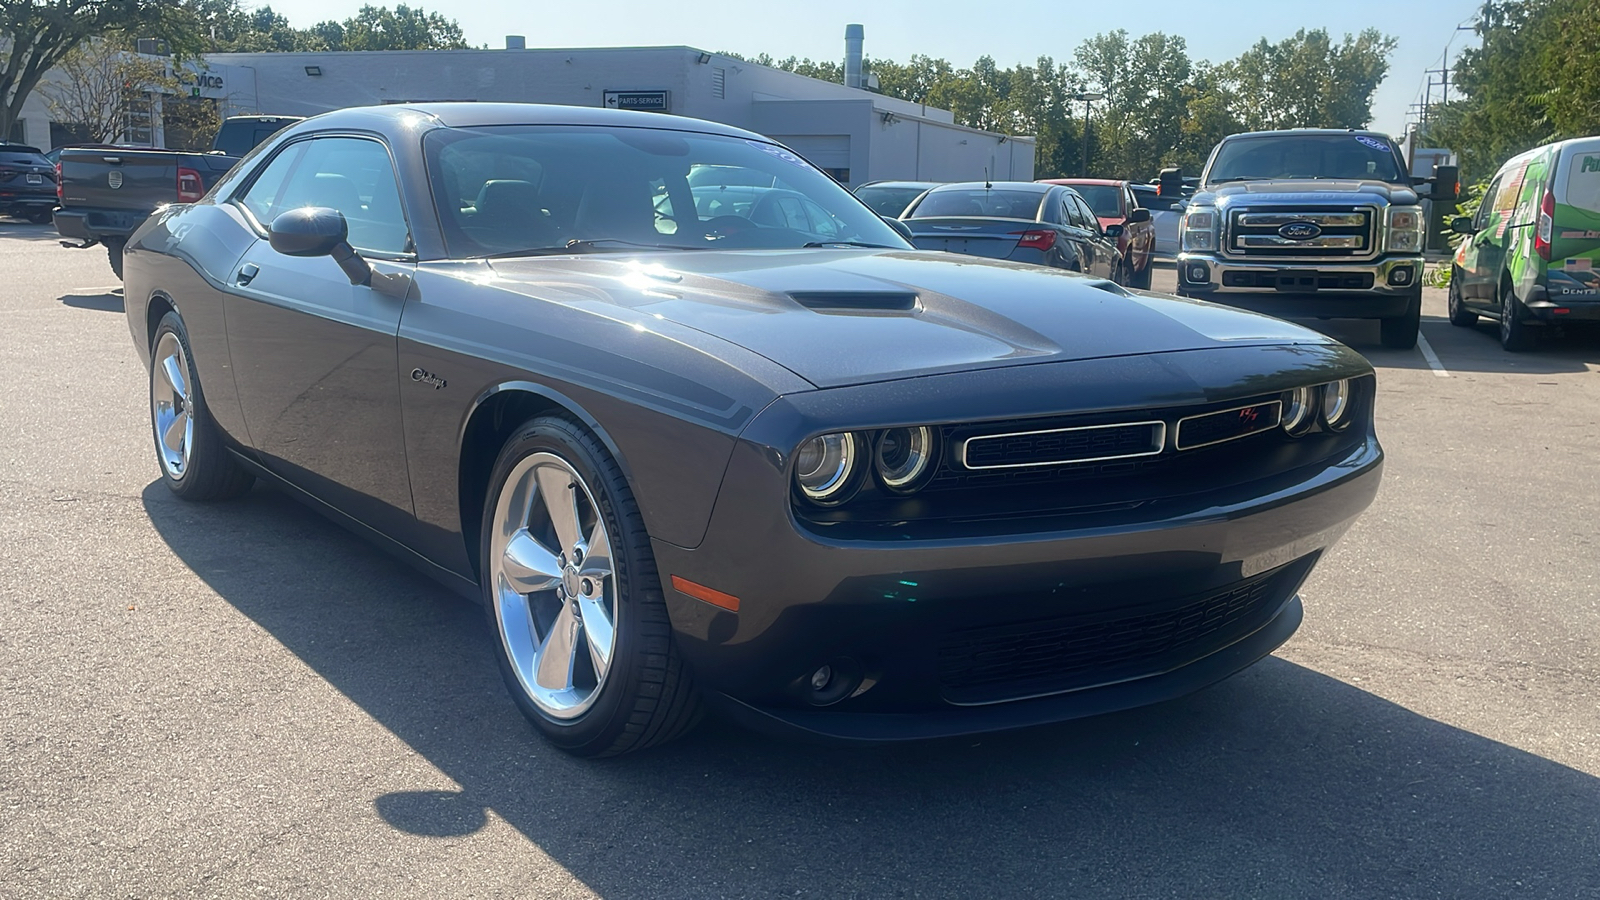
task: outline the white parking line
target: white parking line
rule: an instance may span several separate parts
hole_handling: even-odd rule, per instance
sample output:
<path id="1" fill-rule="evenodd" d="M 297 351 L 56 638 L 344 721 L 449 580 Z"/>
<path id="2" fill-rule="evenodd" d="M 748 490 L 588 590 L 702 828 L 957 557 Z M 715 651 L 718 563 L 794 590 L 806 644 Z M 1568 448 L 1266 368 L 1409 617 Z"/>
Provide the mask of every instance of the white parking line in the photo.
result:
<path id="1" fill-rule="evenodd" d="M 1417 341 L 1418 348 L 1436 376 L 1444 378 L 1450 377 L 1449 372 L 1445 369 L 1423 334 L 1419 330 Z"/>

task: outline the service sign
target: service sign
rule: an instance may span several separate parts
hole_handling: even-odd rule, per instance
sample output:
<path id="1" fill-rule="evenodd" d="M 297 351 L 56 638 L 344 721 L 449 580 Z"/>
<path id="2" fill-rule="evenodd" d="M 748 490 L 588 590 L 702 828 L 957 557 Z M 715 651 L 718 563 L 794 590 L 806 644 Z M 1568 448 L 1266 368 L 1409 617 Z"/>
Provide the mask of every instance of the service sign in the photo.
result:
<path id="1" fill-rule="evenodd" d="M 648 91 L 604 91 L 604 103 L 607 108 L 613 109 L 670 113 L 670 92 L 665 90 L 652 90 Z"/>

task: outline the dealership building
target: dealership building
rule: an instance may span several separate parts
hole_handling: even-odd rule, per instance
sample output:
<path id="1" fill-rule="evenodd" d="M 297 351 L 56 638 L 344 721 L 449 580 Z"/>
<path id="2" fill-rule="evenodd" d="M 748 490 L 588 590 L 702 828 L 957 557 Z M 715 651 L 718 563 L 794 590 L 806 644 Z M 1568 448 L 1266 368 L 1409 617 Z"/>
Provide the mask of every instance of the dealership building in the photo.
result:
<path id="1" fill-rule="evenodd" d="M 526 102 L 649 110 L 712 120 L 771 136 L 851 186 L 874 180 L 1033 180 L 1035 140 L 959 126 L 950 112 L 880 95 L 864 88 L 828 82 L 688 47 L 521 49 L 522 39 L 512 36 L 503 50 L 240 53 L 212 54 L 205 59 L 212 92 L 225 98 L 223 114 L 256 113 L 306 116 L 350 106 L 439 101 Z M 860 83 L 859 26 L 851 26 L 846 57 L 846 80 Z"/>

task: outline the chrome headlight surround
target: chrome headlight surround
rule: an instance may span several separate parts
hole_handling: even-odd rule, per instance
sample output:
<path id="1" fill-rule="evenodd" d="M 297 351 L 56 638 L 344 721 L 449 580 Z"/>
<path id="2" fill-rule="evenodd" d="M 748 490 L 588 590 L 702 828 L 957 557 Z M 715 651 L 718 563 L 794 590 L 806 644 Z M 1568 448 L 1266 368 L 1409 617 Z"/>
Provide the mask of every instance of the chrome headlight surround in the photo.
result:
<path id="1" fill-rule="evenodd" d="M 1345 430 L 1352 422 L 1353 395 L 1349 378 L 1323 384 L 1320 391 L 1320 422 L 1328 431 L 1338 432 Z"/>
<path id="2" fill-rule="evenodd" d="M 1321 398 L 1316 388 L 1304 386 L 1286 392 L 1281 396 L 1282 407 L 1281 424 L 1284 431 L 1291 437 L 1299 437 L 1309 432 L 1318 420 Z"/>
<path id="3" fill-rule="evenodd" d="M 910 494 L 919 489 L 934 469 L 938 454 L 938 434 L 934 428 L 927 426 L 913 426 L 886 429 L 878 433 L 874 442 L 874 470 L 879 481 L 885 489 L 898 494 Z"/>
<path id="4" fill-rule="evenodd" d="M 860 470 L 862 453 L 861 441 L 854 433 L 839 432 L 818 435 L 802 443 L 794 453 L 794 483 L 802 495 L 816 505 L 829 506 L 844 502 L 851 495 L 859 480 L 856 476 Z"/>
<path id="5" fill-rule="evenodd" d="M 1386 222 L 1386 246 L 1389 252 L 1421 253 L 1424 236 L 1425 224 L 1422 208 L 1418 206 L 1397 206 L 1388 208 Z"/>
<path id="6" fill-rule="evenodd" d="M 1216 209 L 1211 207 L 1192 207 L 1184 212 L 1180 225 L 1180 249 L 1184 252 L 1209 252 L 1217 250 L 1217 229 L 1218 213 Z"/>

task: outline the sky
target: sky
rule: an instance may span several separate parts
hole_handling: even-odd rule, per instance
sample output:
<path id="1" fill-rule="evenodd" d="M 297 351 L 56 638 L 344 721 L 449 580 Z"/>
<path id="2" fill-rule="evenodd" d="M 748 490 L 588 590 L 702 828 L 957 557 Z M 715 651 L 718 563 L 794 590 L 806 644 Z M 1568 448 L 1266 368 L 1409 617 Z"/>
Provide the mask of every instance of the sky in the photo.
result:
<path id="1" fill-rule="evenodd" d="M 1121 28 L 1135 36 L 1157 30 L 1186 37 L 1191 58 L 1219 62 L 1236 56 L 1263 37 L 1276 42 L 1302 28 L 1325 27 L 1335 39 L 1372 26 L 1399 39 L 1388 76 L 1374 97 L 1374 128 L 1396 134 L 1403 131 L 1411 104 L 1420 100 L 1426 69 L 1438 69 L 1447 44 L 1452 56 L 1475 39 L 1469 31 L 1456 31 L 1458 24 L 1469 24 L 1482 0 L 1336 0 L 1312 4 L 1287 0 L 1242 0 L 1213 4 L 1159 0 L 1083 3 L 1054 0 L 1013 0 L 992 6 L 967 0 L 853 0 L 808 0 L 802 3 L 735 3 L 710 6 L 702 0 L 608 0 L 573 3 L 533 2 L 529 0 L 411 0 L 407 3 L 457 19 L 469 44 L 503 48 L 506 34 L 525 34 L 529 47 L 689 45 L 703 50 L 834 59 L 842 58 L 844 25 L 857 22 L 865 26 L 865 55 L 904 61 L 915 53 L 944 58 L 963 68 L 987 53 L 1003 66 L 1032 61 L 1045 54 L 1066 61 L 1085 37 Z M 394 6 L 394 0 L 267 0 L 296 27 L 352 16 L 364 3 Z"/>

